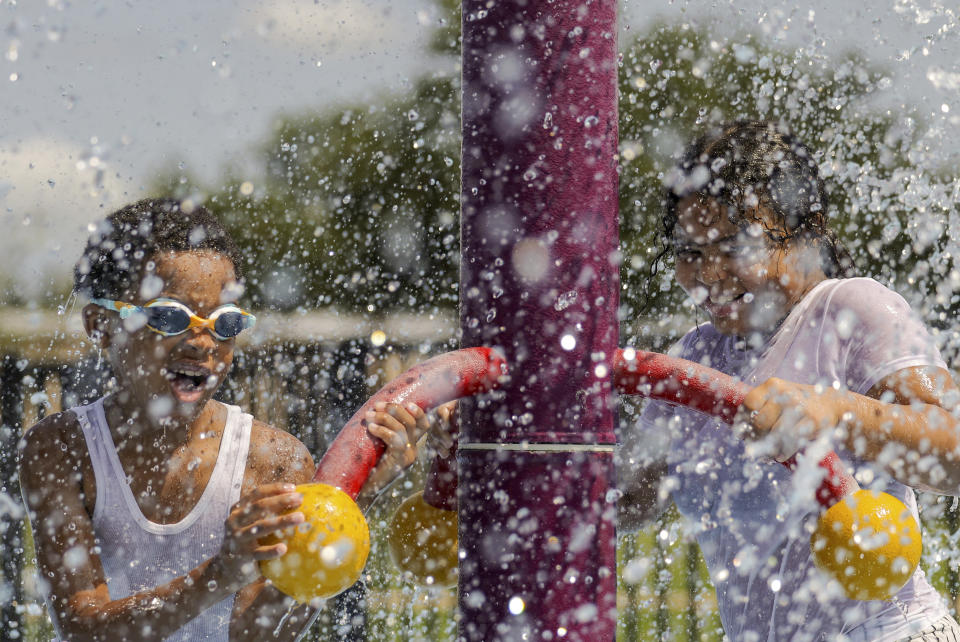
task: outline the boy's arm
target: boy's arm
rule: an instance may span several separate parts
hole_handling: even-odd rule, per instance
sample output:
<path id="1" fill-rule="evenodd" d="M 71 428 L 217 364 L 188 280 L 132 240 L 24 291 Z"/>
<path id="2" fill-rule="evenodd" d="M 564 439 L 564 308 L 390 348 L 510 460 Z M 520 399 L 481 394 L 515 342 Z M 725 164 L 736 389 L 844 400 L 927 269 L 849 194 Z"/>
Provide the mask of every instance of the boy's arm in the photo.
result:
<path id="1" fill-rule="evenodd" d="M 620 495 L 618 502 L 618 531 L 634 531 L 645 526 L 660 516 L 669 505 L 669 494 L 662 483 L 668 472 L 667 458 L 670 451 L 670 432 L 669 422 L 676 410 L 661 402 L 647 401 L 638 417 L 626 416 L 620 425 L 618 433 L 619 444 L 615 453 L 615 467 Z"/>
<path id="2" fill-rule="evenodd" d="M 898 371 L 880 381 L 864 397 L 856 396 L 854 404 L 858 409 L 858 420 L 848 432 L 847 443 L 852 452 L 879 463 L 896 479 L 909 486 L 942 494 L 956 495 L 960 490 L 960 406 L 960 393 L 949 372 L 941 368 L 912 367 Z"/>
<path id="3" fill-rule="evenodd" d="M 363 510 L 367 509 L 379 493 L 416 460 L 416 444 L 430 425 L 423 411 L 415 405 L 404 407 L 394 404 L 378 404 L 365 419 L 367 427 L 372 435 L 384 441 L 386 449 L 358 495 L 357 504 Z M 306 605 L 298 605 L 284 618 L 293 601 L 261 578 L 238 593 L 235 603 L 231 627 L 231 640 L 297 639 L 314 620 L 317 611 Z M 306 447 L 291 435 L 255 420 L 247 466 L 247 483 L 255 485 L 281 481 L 299 484 L 311 481 L 316 467 Z M 274 637 L 274 628 L 281 624 Z"/>
<path id="4" fill-rule="evenodd" d="M 20 446 L 20 482 L 33 529 L 38 566 L 42 576 L 48 579 L 52 614 L 64 638 L 71 640 L 161 639 L 169 635 L 209 607 L 235 592 L 250 580 L 230 573 L 239 560 L 217 555 L 186 574 L 158 587 L 120 600 L 110 600 L 103 568 L 97 552 L 92 522 L 83 501 L 80 470 L 86 447 L 75 416 L 71 413 L 61 413 L 47 418 L 27 432 Z"/>
<path id="5" fill-rule="evenodd" d="M 292 599 L 268 584 L 267 580 L 261 577 L 238 592 L 234 605 L 230 628 L 230 639 L 256 641 L 267 639 L 296 640 L 316 616 L 317 610 L 305 605 L 297 605 L 287 618 L 283 617 L 294 603 Z M 244 491 L 267 484 L 278 482 L 301 484 L 310 482 L 316 468 L 308 449 L 293 435 L 254 420 L 244 482 Z M 273 634 L 282 619 L 282 627 Z"/>

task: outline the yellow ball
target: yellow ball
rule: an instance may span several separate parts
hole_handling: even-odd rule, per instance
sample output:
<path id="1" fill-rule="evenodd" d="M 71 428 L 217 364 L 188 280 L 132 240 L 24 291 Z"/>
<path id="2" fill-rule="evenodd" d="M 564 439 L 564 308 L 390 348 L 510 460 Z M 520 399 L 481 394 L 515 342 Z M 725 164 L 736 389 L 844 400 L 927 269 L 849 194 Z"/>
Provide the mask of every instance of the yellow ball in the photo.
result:
<path id="1" fill-rule="evenodd" d="M 859 490 L 834 505 L 822 514 L 811 537 L 811 548 L 816 565 L 839 582 L 848 598 L 859 600 L 885 600 L 896 594 L 912 575 L 920 559 L 922 548 L 921 534 L 916 521 L 906 506 L 898 499 L 886 493 Z"/>
<path id="2" fill-rule="evenodd" d="M 279 558 L 260 562 L 261 572 L 276 588 L 301 603 L 306 603 L 316 598 L 329 598 L 352 586 L 359 578 L 366 562 L 370 547 L 370 538 L 366 519 L 354 501 L 340 489 L 322 483 L 310 483 L 297 486 L 297 491 L 303 495 L 302 505 L 295 510 L 303 512 L 306 522 L 277 536 L 272 535 L 262 539 L 263 544 L 273 544 L 281 541 L 287 544 L 287 552 Z"/>
<path id="3" fill-rule="evenodd" d="M 410 574 L 416 582 L 424 585 L 446 587 L 455 585 L 457 581 L 458 565 L 458 521 L 457 512 L 435 508 L 424 501 L 422 492 L 418 492 L 405 500 L 398 509 L 388 529 L 388 545 L 393 561 L 399 569 Z"/>

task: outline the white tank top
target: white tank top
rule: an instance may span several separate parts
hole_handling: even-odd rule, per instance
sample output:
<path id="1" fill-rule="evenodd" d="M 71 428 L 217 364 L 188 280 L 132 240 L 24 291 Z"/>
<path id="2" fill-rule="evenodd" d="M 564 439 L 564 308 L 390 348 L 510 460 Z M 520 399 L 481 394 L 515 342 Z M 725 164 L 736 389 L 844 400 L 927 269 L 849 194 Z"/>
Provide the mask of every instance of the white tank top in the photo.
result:
<path id="1" fill-rule="evenodd" d="M 185 574 L 219 551 L 224 531 L 224 522 L 232 505 L 239 501 L 249 445 L 252 417 L 235 406 L 230 405 L 216 463 L 204 491 L 194 507 L 181 521 L 171 524 L 158 524 L 147 519 L 140 510 L 125 475 L 108 427 L 101 398 L 92 404 L 73 409 L 83 430 L 95 475 L 96 501 L 92 523 L 111 599 L 116 600 L 166 583 Z M 234 595 L 209 608 L 166 639 L 172 641 L 190 641 L 195 640 L 228 641 Z"/>
<path id="2" fill-rule="evenodd" d="M 638 423 L 642 432 L 629 438 L 642 450 L 660 435 L 670 440 L 666 450 L 673 485 L 671 495 L 698 541 L 714 582 L 724 631 L 731 640 L 795 641 L 846 640 L 850 642 L 885 642 L 903 639 L 930 625 L 947 613 L 946 607 L 919 567 L 894 600 L 855 602 L 834 595 L 813 565 L 805 522 L 809 514 L 818 510 L 814 499 L 814 460 L 793 474 L 780 464 L 747 456 L 742 441 L 726 426 L 686 409 L 650 401 Z M 689 332 L 673 349 L 672 354 L 719 369 L 754 386 L 773 376 L 798 383 L 834 386 L 865 395 L 879 380 L 901 369 L 916 366 L 947 368 L 926 328 L 901 296 L 868 278 L 821 281 L 801 300 L 765 344 L 754 348 L 738 345 L 738 338 L 721 334 L 709 323 Z M 837 455 L 875 473 L 869 488 L 884 491 L 902 500 L 920 523 L 913 491 L 838 446 Z"/>

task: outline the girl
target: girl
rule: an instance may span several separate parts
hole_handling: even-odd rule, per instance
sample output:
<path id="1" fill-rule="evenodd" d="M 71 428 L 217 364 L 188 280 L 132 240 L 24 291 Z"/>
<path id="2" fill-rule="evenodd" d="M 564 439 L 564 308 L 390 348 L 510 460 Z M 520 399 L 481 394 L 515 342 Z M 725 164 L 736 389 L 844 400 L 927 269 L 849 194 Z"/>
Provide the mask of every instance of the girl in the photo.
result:
<path id="1" fill-rule="evenodd" d="M 35 538 L 38 566 L 46 583 L 49 613 L 62 638 L 72 640 L 259 640 L 271 637 L 290 601 L 259 576 L 258 561 L 282 556 L 285 545 L 260 545 L 261 537 L 304 522 L 294 484 L 309 482 L 315 469 L 310 453 L 297 439 L 211 398 L 231 367 L 236 335 L 254 325 L 255 318 L 236 304 L 242 289 L 242 256 L 223 226 L 203 207 L 187 209 L 174 200 L 143 200 L 111 214 L 94 233 L 75 270 L 75 290 L 92 301 L 82 309 L 84 329 L 109 362 L 117 384 L 112 392 L 92 404 L 47 417 L 27 432 L 21 444 L 20 479 Z M 367 416 L 369 430 L 389 447 L 357 498 L 362 509 L 416 457 L 414 446 L 428 424 L 420 409 L 389 405 Z M 279 628 L 280 639 L 296 638 L 312 620 L 313 610 L 302 605 Z"/>
<path id="2" fill-rule="evenodd" d="M 812 153 L 777 123 L 743 122 L 725 125 L 692 143 L 668 183 L 663 231 L 668 251 L 674 256 L 676 280 L 710 320 L 684 335 L 670 353 L 720 370 L 753 385 L 739 413 L 743 441 L 731 429 L 695 413 L 651 401 L 643 411 L 619 463 L 624 493 L 621 525 L 631 528 L 652 514 L 669 495 L 695 533 L 715 584 L 723 627 L 731 640 L 960 640 L 960 630 L 920 569 L 891 602 L 856 602 L 848 600 L 813 567 L 805 522 L 815 508 L 812 486 L 771 459 L 782 461 L 812 442 L 828 443 L 845 460 L 859 469 L 861 482 L 902 499 L 919 522 L 913 488 L 958 495 L 960 476 L 958 419 L 946 406 L 957 402 L 958 392 L 928 332 L 901 297 L 870 278 L 854 278 L 850 257 L 827 227 L 827 201 Z"/>

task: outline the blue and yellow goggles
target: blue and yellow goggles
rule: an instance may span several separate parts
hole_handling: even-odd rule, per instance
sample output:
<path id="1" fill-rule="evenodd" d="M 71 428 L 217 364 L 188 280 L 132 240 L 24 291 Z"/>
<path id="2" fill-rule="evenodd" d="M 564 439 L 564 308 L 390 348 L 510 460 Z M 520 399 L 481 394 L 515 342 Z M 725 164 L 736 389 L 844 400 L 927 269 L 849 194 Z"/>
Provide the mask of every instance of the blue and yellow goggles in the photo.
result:
<path id="1" fill-rule="evenodd" d="M 236 337 L 244 330 L 253 327 L 257 321 L 255 316 L 233 304 L 226 304 L 215 309 L 209 318 L 200 317 L 182 303 L 168 298 L 155 299 L 141 306 L 119 301 L 95 298 L 90 302 L 103 308 L 118 312 L 121 319 L 126 319 L 136 314 L 143 314 L 146 325 L 149 329 L 164 336 L 176 336 L 196 327 L 206 328 L 216 339 L 223 341 Z"/>

